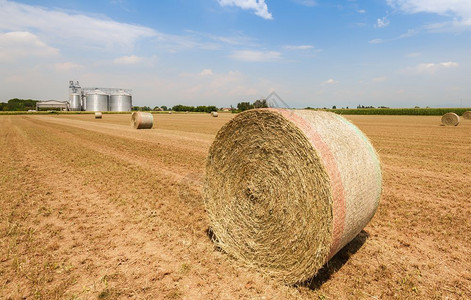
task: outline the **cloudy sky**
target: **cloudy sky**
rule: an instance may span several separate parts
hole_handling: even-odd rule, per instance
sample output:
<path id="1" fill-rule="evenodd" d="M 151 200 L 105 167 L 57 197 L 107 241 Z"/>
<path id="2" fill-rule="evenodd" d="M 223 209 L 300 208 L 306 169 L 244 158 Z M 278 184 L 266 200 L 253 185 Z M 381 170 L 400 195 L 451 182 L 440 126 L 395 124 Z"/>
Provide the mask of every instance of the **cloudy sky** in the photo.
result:
<path id="1" fill-rule="evenodd" d="M 282 0 L 187 0 L 135 1 L 128 0 L 16 1 L 0 0 L 0 101 L 16 98 L 52 99 L 67 100 L 68 80 L 78 80 L 85 87 L 116 87 L 133 89 L 133 104 L 152 106 L 183 104 L 228 106 L 244 101 L 262 98 L 274 90 L 292 107 L 319 107 L 368 105 L 398 107 L 424 106 L 439 107 L 471 106 L 471 0 L 376 0 L 372 1 Z"/>

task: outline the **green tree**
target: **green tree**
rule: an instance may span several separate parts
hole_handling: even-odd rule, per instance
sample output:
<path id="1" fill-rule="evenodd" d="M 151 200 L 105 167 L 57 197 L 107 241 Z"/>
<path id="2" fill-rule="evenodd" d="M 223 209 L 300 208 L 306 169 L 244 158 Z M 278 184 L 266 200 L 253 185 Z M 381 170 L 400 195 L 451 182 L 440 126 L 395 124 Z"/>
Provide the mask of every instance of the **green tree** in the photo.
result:
<path id="1" fill-rule="evenodd" d="M 260 100 L 256 100 L 253 104 L 253 107 L 256 108 L 267 108 L 268 106 L 266 99 L 258 99 Z"/>
<path id="2" fill-rule="evenodd" d="M 0 103 L 0 110 L 5 111 L 23 111 L 32 110 L 36 109 L 36 103 L 40 101 L 36 100 L 28 99 L 22 99 L 14 98 L 7 101 L 9 102 L 6 103 Z"/>
<path id="3" fill-rule="evenodd" d="M 241 102 L 237 104 L 237 110 L 241 112 L 247 110 L 252 109 L 255 107 L 249 102 Z"/>

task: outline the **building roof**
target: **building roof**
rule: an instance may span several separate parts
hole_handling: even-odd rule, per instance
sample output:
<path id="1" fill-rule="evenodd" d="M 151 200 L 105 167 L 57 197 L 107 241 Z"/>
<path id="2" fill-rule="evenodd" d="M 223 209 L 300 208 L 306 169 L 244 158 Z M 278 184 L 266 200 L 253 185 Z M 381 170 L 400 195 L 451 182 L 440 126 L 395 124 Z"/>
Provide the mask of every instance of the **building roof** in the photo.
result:
<path id="1" fill-rule="evenodd" d="M 40 101 L 36 103 L 39 105 L 61 105 L 61 104 L 63 105 L 67 104 L 67 101 L 50 100 L 45 100 L 47 101 Z"/>

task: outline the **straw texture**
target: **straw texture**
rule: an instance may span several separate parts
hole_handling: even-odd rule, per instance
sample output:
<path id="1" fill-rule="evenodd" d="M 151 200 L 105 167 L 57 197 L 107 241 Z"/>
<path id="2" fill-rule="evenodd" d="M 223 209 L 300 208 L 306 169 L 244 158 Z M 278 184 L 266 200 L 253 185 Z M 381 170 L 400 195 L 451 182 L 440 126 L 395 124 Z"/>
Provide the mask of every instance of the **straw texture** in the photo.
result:
<path id="1" fill-rule="evenodd" d="M 249 110 L 238 115 L 220 130 L 210 149 L 206 169 L 204 199 L 216 245 L 239 261 L 287 284 L 302 282 L 310 278 L 339 250 L 355 237 L 372 218 L 377 208 L 381 192 L 381 170 L 377 155 L 370 142 L 357 128 L 342 117 L 333 113 L 309 111 L 295 111 L 279 109 Z"/>
<path id="2" fill-rule="evenodd" d="M 136 129 L 151 129 L 153 126 L 153 116 L 151 113 L 139 112 L 134 112 L 132 113 L 131 122 L 131 126 Z"/>
<path id="3" fill-rule="evenodd" d="M 464 119 L 471 120 L 471 111 L 468 111 L 464 112 L 462 116 Z"/>
<path id="4" fill-rule="evenodd" d="M 456 126 L 459 124 L 460 120 L 459 116 L 457 114 L 453 113 L 446 113 L 446 114 L 442 116 L 441 120 L 444 125 L 451 126 Z"/>
<path id="5" fill-rule="evenodd" d="M 102 112 L 95 112 L 95 119 L 102 119 Z"/>
<path id="6" fill-rule="evenodd" d="M 218 112 L 213 111 L 212 113 L 211 111 L 212 116 L 214 117 L 218 117 Z"/>

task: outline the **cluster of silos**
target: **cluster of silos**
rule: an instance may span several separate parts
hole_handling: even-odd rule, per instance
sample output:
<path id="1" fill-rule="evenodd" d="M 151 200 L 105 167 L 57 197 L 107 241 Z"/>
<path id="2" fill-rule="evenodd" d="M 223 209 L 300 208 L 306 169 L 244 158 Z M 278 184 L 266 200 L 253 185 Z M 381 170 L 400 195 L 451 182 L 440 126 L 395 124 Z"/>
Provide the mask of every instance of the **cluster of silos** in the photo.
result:
<path id="1" fill-rule="evenodd" d="M 132 97 L 130 93 L 122 89 L 98 88 L 93 89 L 85 88 L 81 88 L 78 82 L 70 81 L 69 84 L 69 111 L 102 111 L 125 112 L 132 110 Z"/>
<path id="2" fill-rule="evenodd" d="M 124 112 L 132 110 L 132 97 L 130 94 L 123 91 L 119 91 L 109 94 L 98 89 L 87 93 L 84 97 L 83 106 L 83 110 L 88 111 L 105 111 Z"/>

